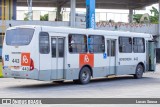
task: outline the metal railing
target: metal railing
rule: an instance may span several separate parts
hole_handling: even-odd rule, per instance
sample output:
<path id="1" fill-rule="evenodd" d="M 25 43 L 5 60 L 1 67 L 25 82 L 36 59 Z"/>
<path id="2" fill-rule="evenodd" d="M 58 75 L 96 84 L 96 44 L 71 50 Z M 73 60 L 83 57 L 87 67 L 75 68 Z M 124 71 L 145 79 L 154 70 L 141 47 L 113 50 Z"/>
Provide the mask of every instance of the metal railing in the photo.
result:
<path id="1" fill-rule="evenodd" d="M 155 35 L 158 35 L 159 30 L 158 27 L 160 25 L 156 24 L 143 24 L 127 23 L 118 23 L 102 22 L 96 22 L 96 29 L 106 30 L 110 30 L 115 31 L 115 30 L 124 31 L 136 32 L 141 33 L 147 33 Z M 6 27 L 7 28 L 8 28 L 10 24 L 11 26 L 26 25 L 35 25 L 56 26 L 62 26 L 69 27 L 70 25 L 69 21 L 65 21 L 61 22 L 57 21 L 21 21 L 7 20 L 9 21 L 5 21 Z M 86 27 L 86 23 L 84 22 L 76 22 L 76 28 L 84 28 Z M 0 21 L 0 25 L 1 24 L 4 22 Z M 2 32 L 2 29 L 0 29 L 0 32 Z"/>

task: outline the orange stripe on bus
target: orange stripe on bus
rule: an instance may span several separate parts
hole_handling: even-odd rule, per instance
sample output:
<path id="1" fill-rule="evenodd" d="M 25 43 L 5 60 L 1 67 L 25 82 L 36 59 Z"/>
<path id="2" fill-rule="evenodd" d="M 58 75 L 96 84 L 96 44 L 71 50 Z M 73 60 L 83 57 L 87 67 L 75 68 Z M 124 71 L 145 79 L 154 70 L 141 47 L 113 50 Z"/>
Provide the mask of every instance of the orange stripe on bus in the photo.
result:
<path id="1" fill-rule="evenodd" d="M 85 65 L 91 65 L 89 66 L 94 67 L 94 54 L 80 54 L 79 57 L 79 64 L 80 68 Z"/>

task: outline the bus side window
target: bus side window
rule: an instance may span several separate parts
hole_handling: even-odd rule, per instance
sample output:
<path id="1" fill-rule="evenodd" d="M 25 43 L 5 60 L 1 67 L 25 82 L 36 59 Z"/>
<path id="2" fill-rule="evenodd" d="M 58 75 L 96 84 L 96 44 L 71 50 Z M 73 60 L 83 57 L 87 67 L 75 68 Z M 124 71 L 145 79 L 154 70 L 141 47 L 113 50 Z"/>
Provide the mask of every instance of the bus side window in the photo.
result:
<path id="1" fill-rule="evenodd" d="M 144 38 L 136 37 L 134 38 L 133 39 L 133 52 L 136 53 L 144 53 L 145 51 L 145 42 Z"/>
<path id="2" fill-rule="evenodd" d="M 87 51 L 87 36 L 86 35 L 78 34 L 70 34 L 68 39 L 69 47 L 69 52 L 72 53 L 86 53 Z"/>
<path id="3" fill-rule="evenodd" d="M 88 40 L 88 45 L 90 54 L 91 53 L 104 53 L 105 51 L 105 41 L 104 36 L 98 35 L 89 35 Z"/>
<path id="4" fill-rule="evenodd" d="M 119 37 L 119 52 L 122 53 L 132 53 L 132 38 L 130 37 Z"/>
<path id="5" fill-rule="evenodd" d="M 39 50 L 41 54 L 49 54 L 50 50 L 49 41 L 49 34 L 46 32 L 40 32 L 39 37 Z"/>

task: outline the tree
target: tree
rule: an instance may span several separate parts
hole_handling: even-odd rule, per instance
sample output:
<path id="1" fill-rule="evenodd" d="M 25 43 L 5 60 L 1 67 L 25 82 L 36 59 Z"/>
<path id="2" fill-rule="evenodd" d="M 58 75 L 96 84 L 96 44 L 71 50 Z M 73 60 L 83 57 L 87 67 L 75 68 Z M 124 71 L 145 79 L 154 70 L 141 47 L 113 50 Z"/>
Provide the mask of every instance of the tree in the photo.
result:
<path id="1" fill-rule="evenodd" d="M 157 24 L 159 23 L 159 14 L 158 10 L 154 7 L 152 7 L 151 11 L 150 9 L 151 14 L 153 14 L 153 16 L 151 15 L 149 16 L 150 20 L 150 23 Z M 143 15 L 144 14 L 135 14 L 134 16 L 133 14 L 133 19 L 136 23 L 140 23 L 140 20 Z"/>
<path id="2" fill-rule="evenodd" d="M 159 17 L 159 13 L 157 9 L 154 7 L 152 7 L 151 11 L 150 9 L 151 14 L 154 13 L 154 17 L 155 16 Z"/>
<path id="3" fill-rule="evenodd" d="M 136 23 L 140 23 L 140 20 L 143 15 L 144 14 L 135 14 L 133 15 L 133 19 Z"/>
<path id="4" fill-rule="evenodd" d="M 159 22 L 159 14 L 158 10 L 154 7 L 153 6 L 151 10 L 150 11 L 152 15 L 153 13 L 153 16 L 150 16 L 151 23 L 158 24 Z"/>
<path id="5" fill-rule="evenodd" d="M 24 21 L 29 21 L 29 13 L 24 13 L 25 15 Z"/>
<path id="6" fill-rule="evenodd" d="M 43 15 L 45 16 L 40 16 L 40 20 L 43 21 L 48 21 L 48 14 Z"/>

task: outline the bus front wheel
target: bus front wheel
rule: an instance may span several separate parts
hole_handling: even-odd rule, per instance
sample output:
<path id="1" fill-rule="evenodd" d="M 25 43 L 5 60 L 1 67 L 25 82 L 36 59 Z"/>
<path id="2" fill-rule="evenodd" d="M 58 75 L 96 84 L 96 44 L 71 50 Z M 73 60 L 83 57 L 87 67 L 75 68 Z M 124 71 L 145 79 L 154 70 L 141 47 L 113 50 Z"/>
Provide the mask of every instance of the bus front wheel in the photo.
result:
<path id="1" fill-rule="evenodd" d="M 139 65 L 136 67 L 136 73 L 134 74 L 134 78 L 137 79 L 138 79 L 142 78 L 144 70 L 144 68 L 141 64 L 137 64 Z"/>
<path id="2" fill-rule="evenodd" d="M 87 67 L 83 67 L 80 72 L 79 77 L 79 83 L 82 84 L 88 84 L 90 82 L 91 76 L 91 70 Z"/>

